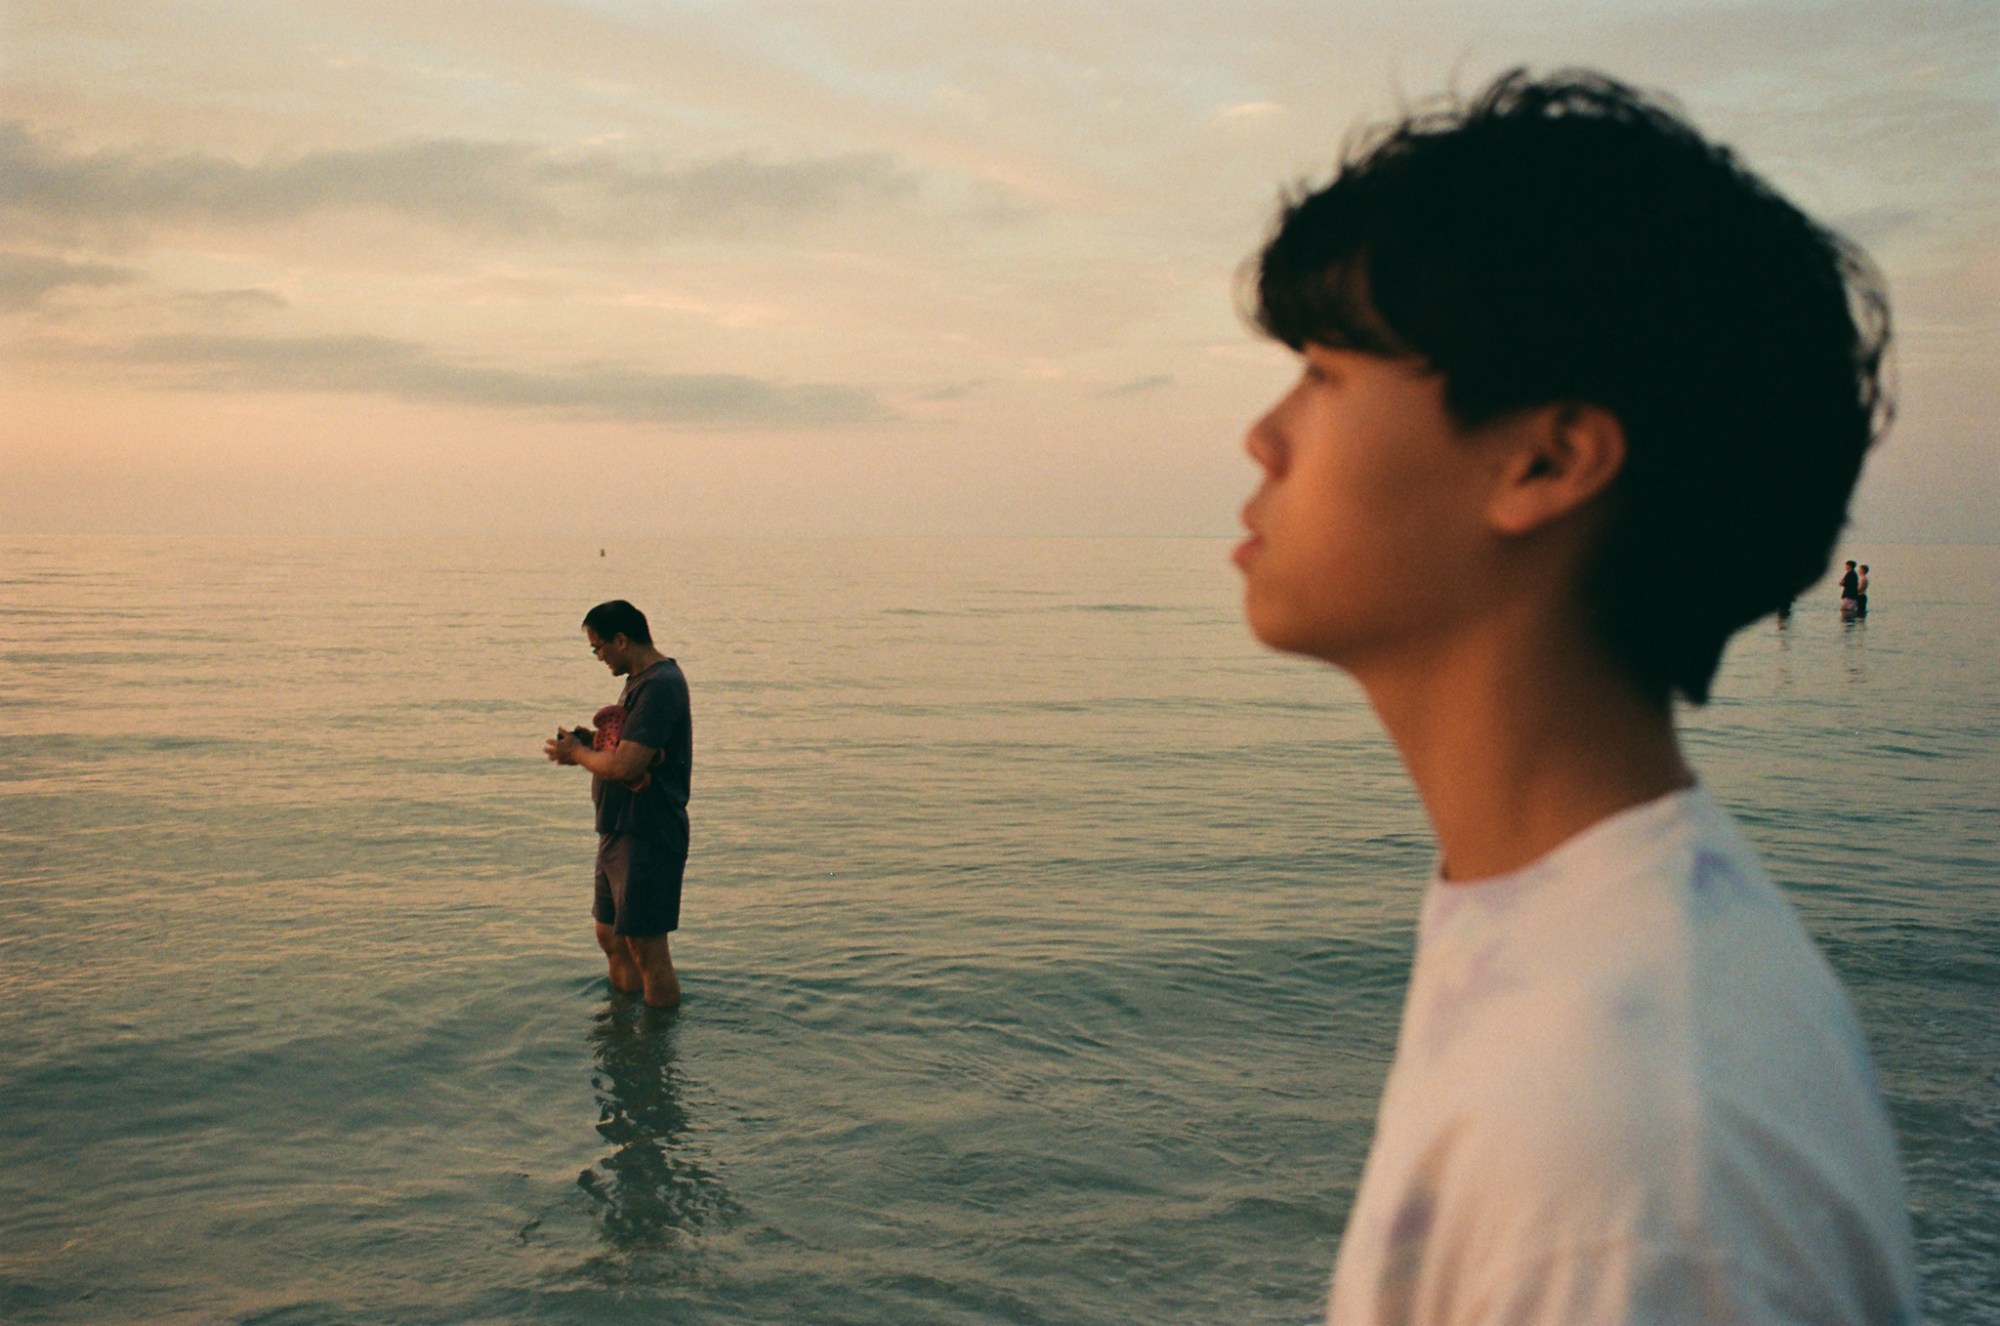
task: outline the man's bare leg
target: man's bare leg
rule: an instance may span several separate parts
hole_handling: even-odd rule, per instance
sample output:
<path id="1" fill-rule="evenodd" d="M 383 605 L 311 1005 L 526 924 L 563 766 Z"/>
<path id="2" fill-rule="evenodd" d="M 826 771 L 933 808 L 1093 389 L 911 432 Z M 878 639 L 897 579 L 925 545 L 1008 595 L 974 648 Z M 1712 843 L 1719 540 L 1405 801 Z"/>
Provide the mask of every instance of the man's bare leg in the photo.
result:
<path id="1" fill-rule="evenodd" d="M 681 999 L 681 987 L 671 959 L 668 934 L 654 936 L 637 937 L 629 936 L 624 938 L 629 958 L 642 977 L 645 1002 L 651 1007 L 664 1010 L 676 1007 Z"/>
<path id="2" fill-rule="evenodd" d="M 642 971 L 625 939 L 616 935 L 612 926 L 601 921 L 595 923 L 597 942 L 607 956 L 609 967 L 609 982 L 614 990 L 628 994 L 639 994 L 643 988 Z"/>

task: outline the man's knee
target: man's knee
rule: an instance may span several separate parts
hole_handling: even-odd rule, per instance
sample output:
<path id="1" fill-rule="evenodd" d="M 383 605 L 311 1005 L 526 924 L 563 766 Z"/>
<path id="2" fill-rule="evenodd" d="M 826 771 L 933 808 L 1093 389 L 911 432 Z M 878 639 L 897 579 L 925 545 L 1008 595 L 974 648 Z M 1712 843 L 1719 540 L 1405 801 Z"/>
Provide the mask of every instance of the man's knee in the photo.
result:
<path id="1" fill-rule="evenodd" d="M 595 934 L 599 948 L 614 960 L 628 956 L 628 951 L 625 938 L 615 934 L 612 924 L 597 920 L 595 924 Z"/>
<path id="2" fill-rule="evenodd" d="M 627 951 L 633 960 L 643 968 L 663 966 L 671 970 L 671 962 L 668 935 L 663 934 L 651 936 L 625 936 L 624 941 Z"/>

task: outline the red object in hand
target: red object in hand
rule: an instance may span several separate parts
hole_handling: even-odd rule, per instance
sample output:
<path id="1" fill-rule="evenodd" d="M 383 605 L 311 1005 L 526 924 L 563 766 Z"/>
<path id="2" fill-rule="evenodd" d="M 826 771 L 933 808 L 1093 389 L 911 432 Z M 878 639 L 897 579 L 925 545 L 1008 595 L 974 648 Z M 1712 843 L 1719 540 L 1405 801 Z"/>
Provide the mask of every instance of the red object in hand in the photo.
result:
<path id="1" fill-rule="evenodd" d="M 619 743 L 625 718 L 625 711 L 622 706 L 614 704 L 601 708 L 593 717 L 594 733 L 592 741 L 592 749 L 605 750 L 614 748 Z M 623 784 L 631 791 L 639 792 L 650 784 L 650 770 Z"/>
<path id="2" fill-rule="evenodd" d="M 594 732 L 591 745 L 593 749 L 602 750 L 614 748 L 620 739 L 625 713 L 622 706 L 614 704 L 603 707 L 593 715 Z"/>

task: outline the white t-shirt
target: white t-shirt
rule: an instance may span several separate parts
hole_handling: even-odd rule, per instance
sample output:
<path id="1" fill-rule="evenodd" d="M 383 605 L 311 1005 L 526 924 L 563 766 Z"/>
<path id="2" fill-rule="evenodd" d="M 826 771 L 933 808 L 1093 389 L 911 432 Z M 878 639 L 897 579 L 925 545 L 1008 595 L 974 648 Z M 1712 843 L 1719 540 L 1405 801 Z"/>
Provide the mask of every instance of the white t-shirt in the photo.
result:
<path id="1" fill-rule="evenodd" d="M 1395 1326 L 1400 1323 L 1915 1322 L 1918 1311 L 1912 1241 L 1892 1132 L 1858 1025 L 1830 970 L 1728 816 L 1698 787 L 1611 816 L 1521 871 L 1465 885 L 1434 880 L 1426 897 L 1400 1036 L 1359 1193 L 1340 1248 L 1327 1319 L 1336 1326 Z"/>

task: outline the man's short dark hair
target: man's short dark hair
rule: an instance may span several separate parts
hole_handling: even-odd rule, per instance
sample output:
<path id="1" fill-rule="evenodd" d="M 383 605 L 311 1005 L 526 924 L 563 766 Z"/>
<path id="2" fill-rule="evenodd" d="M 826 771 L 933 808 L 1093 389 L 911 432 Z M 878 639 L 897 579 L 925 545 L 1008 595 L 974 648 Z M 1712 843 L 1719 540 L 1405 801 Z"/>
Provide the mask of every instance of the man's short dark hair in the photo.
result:
<path id="1" fill-rule="evenodd" d="M 1726 148 L 1708 143 L 1669 103 L 1592 72 L 1571 70 L 1538 80 L 1515 69 L 1470 102 L 1420 111 L 1355 139 L 1329 185 L 1290 197 L 1257 265 L 1254 316 L 1261 329 L 1298 351 L 1309 344 L 1422 359 L 1443 378 L 1446 404 L 1463 427 L 1555 402 L 1597 405 L 1618 417 L 1628 439 L 1625 465 L 1610 491 L 1611 515 L 1585 590 L 1601 636 L 1621 663 L 1663 703 L 1674 690 L 1704 703 L 1728 636 L 1785 603 L 1824 573 L 1865 454 L 1893 413 L 1881 372 L 1890 334 L 1887 295 L 1867 257 L 1754 178 Z"/>
<path id="2" fill-rule="evenodd" d="M 600 639 L 609 640 L 622 633 L 633 643 L 650 645 L 652 641 L 646 616 L 630 602 L 620 599 L 601 603 L 589 610 L 582 622 L 584 627 L 594 632 Z"/>

